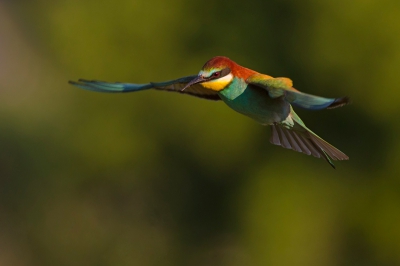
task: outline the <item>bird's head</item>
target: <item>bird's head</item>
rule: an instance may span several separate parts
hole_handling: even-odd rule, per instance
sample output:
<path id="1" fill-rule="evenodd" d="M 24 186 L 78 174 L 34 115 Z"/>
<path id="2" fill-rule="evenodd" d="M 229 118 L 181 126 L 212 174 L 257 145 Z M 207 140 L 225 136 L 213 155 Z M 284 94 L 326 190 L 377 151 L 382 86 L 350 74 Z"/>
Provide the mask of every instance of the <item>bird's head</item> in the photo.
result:
<path id="1" fill-rule="evenodd" d="M 191 86 L 195 84 L 199 84 L 205 88 L 216 91 L 220 91 L 227 87 L 232 81 L 234 77 L 232 73 L 232 69 L 237 65 L 227 57 L 217 56 L 208 61 L 203 67 L 196 78 L 189 82 L 182 90 L 182 91 Z"/>

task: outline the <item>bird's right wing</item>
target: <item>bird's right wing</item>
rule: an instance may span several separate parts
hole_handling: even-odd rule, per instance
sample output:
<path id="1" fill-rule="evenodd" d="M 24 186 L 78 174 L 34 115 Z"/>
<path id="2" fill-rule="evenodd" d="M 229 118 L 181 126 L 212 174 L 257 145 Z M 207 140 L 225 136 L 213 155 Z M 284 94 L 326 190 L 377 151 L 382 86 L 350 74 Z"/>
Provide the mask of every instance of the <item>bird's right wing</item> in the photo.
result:
<path id="1" fill-rule="evenodd" d="M 132 92 L 150 89 L 154 89 L 168 91 L 176 92 L 190 95 L 210 100 L 221 100 L 217 92 L 215 91 L 204 88 L 199 84 L 193 85 L 183 91 L 180 90 L 185 87 L 185 85 L 198 76 L 196 75 L 184 77 L 174 80 L 163 82 L 153 82 L 146 84 L 140 84 L 126 83 L 114 82 L 114 83 L 92 80 L 88 80 L 80 79 L 76 82 L 77 81 L 69 81 L 69 83 L 80 88 L 93 91 L 100 92 L 119 93 Z"/>
<path id="2" fill-rule="evenodd" d="M 331 109 L 343 106 L 351 102 L 348 97 L 336 98 L 327 98 L 304 93 L 301 92 L 292 87 L 293 85 L 291 80 L 287 78 L 275 78 L 265 75 L 257 73 L 249 77 L 246 81 L 250 84 L 260 87 L 268 91 L 268 93 L 271 98 L 284 97 L 284 99 L 295 106 L 311 110 Z"/>

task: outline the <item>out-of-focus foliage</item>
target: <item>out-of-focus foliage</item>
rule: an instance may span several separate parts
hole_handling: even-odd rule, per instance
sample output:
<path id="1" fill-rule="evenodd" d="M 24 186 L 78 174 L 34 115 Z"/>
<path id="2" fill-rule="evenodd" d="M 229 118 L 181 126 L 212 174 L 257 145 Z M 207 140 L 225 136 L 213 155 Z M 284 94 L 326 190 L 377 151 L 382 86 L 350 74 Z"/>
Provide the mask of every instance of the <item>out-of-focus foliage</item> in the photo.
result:
<path id="1" fill-rule="evenodd" d="M 324 1 L 310 0 L 234 1 L 190 2 L 178 0 L 166 1 L 21 0 L 0 2 L 0 265 L 322 265 L 400 265 L 400 122 L 398 78 L 400 71 L 400 2 L 396 0 L 378 1 Z M 337 163 L 334 171 L 326 162 L 268 144 L 269 130 L 230 110 L 223 104 L 192 97 L 154 91 L 117 95 L 88 92 L 69 86 L 67 80 L 80 78 L 134 82 L 162 81 L 197 73 L 206 60 L 216 55 L 225 55 L 243 65 L 274 76 L 288 76 L 294 80 L 296 88 L 306 92 L 329 97 L 349 95 L 355 103 L 342 109 L 299 113 L 309 127 L 350 156 L 350 161 Z"/>

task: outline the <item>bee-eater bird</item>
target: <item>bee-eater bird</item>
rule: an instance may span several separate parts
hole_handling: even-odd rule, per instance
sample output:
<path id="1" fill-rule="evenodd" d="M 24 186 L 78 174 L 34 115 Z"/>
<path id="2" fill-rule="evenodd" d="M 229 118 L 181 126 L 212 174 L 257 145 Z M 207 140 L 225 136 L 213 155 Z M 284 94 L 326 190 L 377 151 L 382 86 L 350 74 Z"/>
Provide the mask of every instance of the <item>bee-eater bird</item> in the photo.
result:
<path id="1" fill-rule="evenodd" d="M 72 85 L 88 90 L 100 92 L 111 92 L 115 93 L 132 92 L 150 89 L 178 92 L 191 95 L 210 100 L 221 100 L 234 110 L 257 121 L 263 125 L 270 125 L 272 130 L 271 143 L 289 149 L 319 158 L 323 158 L 334 168 L 333 160 L 348 160 L 349 157 L 308 129 L 300 118 L 294 111 L 292 106 L 299 107 L 309 110 L 331 109 L 343 106 L 349 103 L 349 98 L 345 97 L 339 98 L 325 98 L 303 93 L 293 88 L 293 83 L 289 78 L 281 77 L 275 78 L 241 66 L 226 57 L 218 56 L 208 60 L 198 74 L 164 82 L 143 84 L 122 83 L 118 82 L 114 83 L 81 79 L 77 82 L 69 81 Z"/>

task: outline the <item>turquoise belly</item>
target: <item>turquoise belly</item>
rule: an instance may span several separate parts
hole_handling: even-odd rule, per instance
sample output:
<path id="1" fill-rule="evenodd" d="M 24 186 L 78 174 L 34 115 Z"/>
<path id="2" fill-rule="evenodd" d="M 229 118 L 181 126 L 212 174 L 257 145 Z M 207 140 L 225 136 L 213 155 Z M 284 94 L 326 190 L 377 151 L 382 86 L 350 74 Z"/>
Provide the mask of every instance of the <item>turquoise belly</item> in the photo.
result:
<path id="1" fill-rule="evenodd" d="M 285 120 L 290 112 L 290 105 L 281 98 L 272 99 L 264 89 L 253 86 L 247 86 L 244 90 L 240 91 L 240 88 L 234 88 L 230 87 L 219 92 L 221 99 L 230 107 L 234 110 L 253 119 L 262 124 L 266 125 Z"/>

